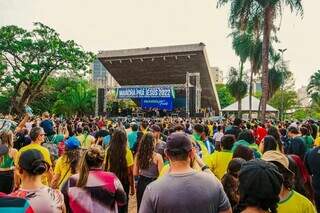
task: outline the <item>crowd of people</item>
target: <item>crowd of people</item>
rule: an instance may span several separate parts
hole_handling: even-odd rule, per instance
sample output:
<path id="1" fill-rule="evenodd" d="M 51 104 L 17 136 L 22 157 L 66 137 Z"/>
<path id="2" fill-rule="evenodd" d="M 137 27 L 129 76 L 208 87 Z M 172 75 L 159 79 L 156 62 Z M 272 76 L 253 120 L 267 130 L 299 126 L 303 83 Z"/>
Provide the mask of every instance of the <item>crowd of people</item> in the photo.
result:
<path id="1" fill-rule="evenodd" d="M 0 212 L 35 212 L 39 213 L 60 212 L 128 212 L 129 199 L 135 198 L 137 212 L 145 213 L 160 212 L 166 213 L 189 212 L 250 212 L 309 213 L 320 212 L 320 123 L 312 120 L 296 122 L 287 122 L 268 121 L 262 124 L 259 120 L 245 121 L 239 119 L 215 121 L 204 119 L 191 119 L 167 117 L 138 120 L 133 119 L 123 121 L 111 120 L 104 117 L 75 117 L 64 119 L 45 112 L 40 116 L 25 115 L 16 127 L 0 126 Z"/>

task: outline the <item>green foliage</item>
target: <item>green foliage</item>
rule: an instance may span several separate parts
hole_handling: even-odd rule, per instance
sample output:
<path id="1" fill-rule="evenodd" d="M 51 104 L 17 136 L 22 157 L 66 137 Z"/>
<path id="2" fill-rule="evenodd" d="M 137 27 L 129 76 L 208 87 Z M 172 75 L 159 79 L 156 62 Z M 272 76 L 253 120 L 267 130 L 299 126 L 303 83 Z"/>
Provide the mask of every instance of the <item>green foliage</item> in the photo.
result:
<path id="1" fill-rule="evenodd" d="M 63 92 L 59 93 L 58 98 L 53 107 L 53 112 L 56 114 L 62 114 L 66 116 L 69 116 L 77 114 L 78 115 L 90 114 L 94 114 L 95 92 L 95 90 L 89 86 L 88 82 L 81 80 L 77 81 L 76 81 L 67 87 L 65 88 Z"/>
<path id="2" fill-rule="evenodd" d="M 234 102 L 235 102 L 235 98 L 233 98 L 228 89 L 226 86 L 227 85 L 221 84 L 216 84 L 217 91 L 219 100 L 220 102 L 221 108 L 225 108 L 226 107 Z"/>
<path id="3" fill-rule="evenodd" d="M 231 68 L 229 72 L 229 77 L 226 86 L 228 89 L 231 95 L 238 101 L 240 100 L 246 95 L 248 87 L 247 82 L 243 80 L 244 78 L 244 74 L 238 71 L 236 68 L 232 67 Z"/>
<path id="4" fill-rule="evenodd" d="M 311 98 L 314 105 L 316 105 L 320 106 L 320 70 L 316 71 L 311 77 L 310 81 L 307 88 L 307 91 Z"/>
<path id="5" fill-rule="evenodd" d="M 320 119 L 320 111 L 318 111 L 315 109 L 311 107 L 312 108 L 307 108 L 299 109 L 294 112 L 291 117 L 293 119 L 299 120 L 314 119 Z"/>
<path id="6" fill-rule="evenodd" d="M 5 114 L 7 114 L 9 112 L 10 100 L 10 94 L 8 93 L 3 93 L 5 94 L 0 94 L 0 113 Z"/>
<path id="7" fill-rule="evenodd" d="M 253 96 L 259 99 L 261 98 L 262 94 L 262 92 L 261 91 L 257 91 L 254 95 L 253 93 Z"/>
<path id="8" fill-rule="evenodd" d="M 283 96 L 283 106 L 284 112 L 288 112 L 286 111 L 291 110 L 297 107 L 298 103 L 297 102 L 297 95 L 295 91 L 291 90 L 287 90 L 283 91 L 283 95 L 281 90 L 278 90 L 270 100 L 269 103 L 270 105 L 279 110 L 282 108 L 282 94 Z"/>
<path id="9" fill-rule="evenodd" d="M 72 73 L 73 76 L 81 76 L 88 72 L 88 66 L 93 60 L 93 54 L 89 52 L 85 52 L 78 44 L 71 40 L 63 41 L 55 30 L 41 23 L 34 23 L 34 28 L 31 32 L 13 25 L 7 26 L 0 27 L 0 57 L 8 67 L 0 76 L 0 84 L 2 87 L 13 88 L 13 93 L 11 101 L 12 106 L 16 112 L 21 112 L 24 106 L 35 99 L 42 89 L 49 76 L 54 72 L 57 74 L 62 73 Z"/>
<path id="10" fill-rule="evenodd" d="M 293 72 L 289 71 L 288 64 L 284 61 L 282 61 L 281 54 L 272 50 L 270 52 L 270 56 L 271 68 L 270 68 L 268 73 L 269 79 L 269 92 L 268 99 L 272 98 L 275 93 L 279 90 L 282 85 L 283 84 L 287 84 L 291 82 L 290 80 L 292 77 L 292 73 Z"/>

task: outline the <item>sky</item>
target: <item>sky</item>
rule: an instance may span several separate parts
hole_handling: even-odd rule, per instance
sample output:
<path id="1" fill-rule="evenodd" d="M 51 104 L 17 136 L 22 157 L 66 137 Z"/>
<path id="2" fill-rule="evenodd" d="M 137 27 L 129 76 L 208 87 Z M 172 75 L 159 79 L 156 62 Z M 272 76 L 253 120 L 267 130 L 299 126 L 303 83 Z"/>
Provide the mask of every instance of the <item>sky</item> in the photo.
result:
<path id="1" fill-rule="evenodd" d="M 66 40 L 73 39 L 87 50 L 97 53 L 100 50 L 109 50 L 185 44 L 202 42 L 206 44 L 206 48 L 209 58 L 210 65 L 220 67 L 226 76 L 231 66 L 238 67 L 239 61 L 231 47 L 231 38 L 227 37 L 231 31 L 228 25 L 229 7 L 216 8 L 216 0 L 202 0 L 198 1 L 190 0 L 53 0 L 0 0 L 0 26 L 9 25 L 17 25 L 27 29 L 32 29 L 32 22 L 41 22 L 53 28 Z M 288 48 L 283 57 L 289 61 L 290 70 L 294 73 L 296 88 L 307 85 L 311 75 L 320 67 L 320 28 L 318 23 L 320 19 L 320 0 L 304 0 L 304 16 L 301 18 L 288 10 L 284 11 L 281 28 L 277 35 L 281 42 L 275 48 Z"/>

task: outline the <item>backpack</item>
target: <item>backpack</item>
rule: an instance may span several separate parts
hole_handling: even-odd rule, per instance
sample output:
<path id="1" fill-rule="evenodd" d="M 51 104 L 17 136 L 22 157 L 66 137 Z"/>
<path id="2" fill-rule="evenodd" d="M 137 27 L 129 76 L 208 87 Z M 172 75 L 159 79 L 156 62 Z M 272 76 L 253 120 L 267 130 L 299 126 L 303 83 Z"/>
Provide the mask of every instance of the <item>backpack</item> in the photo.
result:
<path id="1" fill-rule="evenodd" d="M 59 150 L 57 144 L 54 143 L 56 135 L 54 135 L 51 139 L 50 141 L 49 137 L 46 137 L 45 142 L 41 145 L 48 149 L 51 156 L 53 156 L 54 159 L 57 159 L 59 156 Z"/>

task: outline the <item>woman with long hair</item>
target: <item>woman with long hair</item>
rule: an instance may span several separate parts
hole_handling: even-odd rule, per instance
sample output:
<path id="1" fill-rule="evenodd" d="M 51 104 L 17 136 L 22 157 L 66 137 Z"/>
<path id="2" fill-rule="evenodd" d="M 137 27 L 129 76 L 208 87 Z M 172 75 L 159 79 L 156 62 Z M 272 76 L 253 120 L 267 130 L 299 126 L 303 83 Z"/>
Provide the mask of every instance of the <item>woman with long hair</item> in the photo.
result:
<path id="1" fill-rule="evenodd" d="M 280 151 L 276 148 L 278 148 L 278 144 L 275 138 L 271 135 L 268 135 L 264 137 L 264 138 L 259 145 L 260 152 L 263 154 L 264 153 L 268 151 Z"/>
<path id="2" fill-rule="evenodd" d="M 273 136 L 275 140 L 277 143 L 277 150 L 283 153 L 284 153 L 283 141 L 282 143 L 280 134 L 279 130 L 276 127 L 272 126 L 268 128 L 267 134 Z"/>
<path id="3" fill-rule="evenodd" d="M 147 133 L 143 135 L 143 136 L 140 142 L 137 154 L 135 159 L 133 171 L 133 175 L 138 177 L 137 188 L 137 208 L 139 212 L 139 209 L 143 194 L 147 185 L 153 181 L 156 180 L 163 166 L 163 160 L 162 156 L 154 151 L 155 145 L 155 141 L 152 133 Z"/>
<path id="4" fill-rule="evenodd" d="M 51 184 L 52 188 L 61 188 L 63 184 L 71 175 L 76 174 L 76 167 L 77 167 L 80 156 L 80 142 L 77 138 L 73 136 L 64 142 L 65 148 L 65 150 L 63 154 L 57 161 L 54 170 L 54 175 Z"/>
<path id="5" fill-rule="evenodd" d="M 106 151 L 106 155 L 105 159 L 104 168 L 107 171 L 114 173 L 120 180 L 122 184 L 127 195 L 128 200 L 129 191 L 131 191 L 130 195 L 134 195 L 134 191 L 133 168 L 133 156 L 128 146 L 127 141 L 127 136 L 125 131 L 119 128 L 116 128 L 113 133 L 109 144 Z M 119 207 L 119 212 L 128 212 L 128 205 L 126 205 L 120 208 Z"/>
<path id="6" fill-rule="evenodd" d="M 79 163 L 79 174 L 72 175 L 62 187 L 62 192 L 64 195 L 67 208 L 70 212 L 88 212 L 92 213 L 105 212 L 118 212 L 118 206 L 126 204 L 126 195 L 118 178 L 112 173 L 103 171 L 102 167 L 104 159 L 104 151 L 99 145 L 92 145 L 88 150 L 84 151 Z"/>
<path id="7" fill-rule="evenodd" d="M 227 172 L 222 178 L 221 182 L 223 186 L 225 192 L 229 199 L 232 209 L 236 208 L 235 207 L 239 202 L 240 196 L 238 186 L 239 186 L 239 182 L 238 178 L 241 167 L 246 161 L 244 159 L 240 158 L 235 158 L 231 160 L 228 165 Z"/>
<path id="8" fill-rule="evenodd" d="M 14 159 L 17 152 L 17 151 L 13 146 L 13 135 L 12 131 L 4 131 L 0 133 L 0 192 L 6 193 L 7 194 L 12 192 L 14 184 Z"/>

